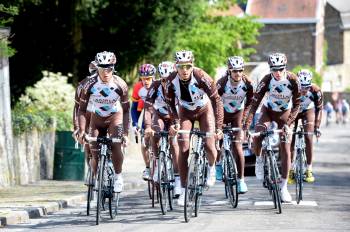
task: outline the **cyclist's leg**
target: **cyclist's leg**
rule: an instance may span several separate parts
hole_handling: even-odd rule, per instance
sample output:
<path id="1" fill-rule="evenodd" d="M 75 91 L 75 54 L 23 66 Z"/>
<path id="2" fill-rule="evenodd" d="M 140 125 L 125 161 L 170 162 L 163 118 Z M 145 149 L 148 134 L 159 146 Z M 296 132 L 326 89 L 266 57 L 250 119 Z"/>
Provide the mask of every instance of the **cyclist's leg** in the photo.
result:
<path id="1" fill-rule="evenodd" d="M 266 130 L 266 129 L 269 125 L 271 121 L 271 118 L 266 107 L 264 106 L 262 106 L 260 114 L 260 117 L 254 128 L 255 132 L 260 132 Z M 254 137 L 253 142 L 253 149 L 254 153 L 256 156 L 260 156 L 261 154 L 261 145 L 262 141 L 261 137 Z"/>
<path id="2" fill-rule="evenodd" d="M 120 111 L 116 113 L 112 115 L 111 115 L 109 119 L 110 123 L 108 126 L 108 134 L 113 138 L 122 138 L 123 134 L 122 116 L 122 112 Z M 112 160 L 113 164 L 116 174 L 118 174 L 122 172 L 122 166 L 124 157 L 123 156 L 121 146 L 122 148 L 122 143 L 113 143 L 111 144 L 112 154 Z"/>
<path id="3" fill-rule="evenodd" d="M 306 176 L 305 180 L 308 182 L 314 182 L 314 178 L 312 174 L 312 170 L 313 150 L 313 134 L 309 134 L 311 135 L 305 135 L 306 155 L 307 165 Z M 309 132 L 313 133 L 314 131 L 315 114 L 313 109 L 309 109 L 305 114 L 304 121 L 303 123 L 305 132 Z"/>
<path id="4" fill-rule="evenodd" d="M 205 141 L 205 148 L 208 161 L 208 166 L 207 184 L 209 187 L 214 185 L 216 180 L 216 170 L 215 163 L 217 155 L 216 145 L 215 147 L 216 140 L 214 136 L 209 136 L 204 139 Z M 215 131 L 215 118 L 212 106 L 209 102 L 206 106 L 202 108 L 198 114 L 197 120 L 199 121 L 200 129 L 201 131 L 206 132 L 214 133 Z"/>
<path id="5" fill-rule="evenodd" d="M 181 134 L 178 136 L 179 152 L 178 165 L 181 183 L 182 188 L 185 188 L 187 180 L 188 164 L 187 160 L 189 155 L 190 139 L 190 135 L 188 134 Z M 187 117 L 194 114 L 190 111 L 187 111 L 180 106 L 179 108 L 180 128 L 182 130 L 191 130 L 192 128 L 193 123 L 192 118 Z"/>
<path id="6" fill-rule="evenodd" d="M 202 108 L 198 114 L 198 118 L 196 119 L 199 121 L 200 129 L 201 131 L 206 132 L 214 133 L 215 131 L 215 118 L 212 106 L 211 106 L 210 102 L 203 108 Z M 215 165 L 216 158 L 217 156 L 217 152 L 215 144 L 216 141 L 214 136 L 210 136 L 206 138 L 205 139 L 205 147 L 209 166 L 212 167 Z"/>
<path id="7" fill-rule="evenodd" d="M 89 165 L 91 156 L 92 156 L 91 154 L 90 147 L 88 143 L 87 142 L 84 146 L 85 160 L 87 164 L 88 165 Z M 91 112 L 87 111 L 85 117 L 86 115 L 86 124 L 85 131 L 89 131 L 91 115 Z"/>
<path id="8" fill-rule="evenodd" d="M 89 136 L 93 137 L 102 136 L 106 134 L 106 130 L 104 127 L 103 121 L 105 121 L 102 118 L 94 114 L 91 115 L 89 131 Z M 99 153 L 99 148 L 97 142 L 91 142 L 89 143 L 90 147 L 90 151 L 92 155 L 92 158 L 90 163 L 92 168 L 93 176 L 96 176 Z"/>
<path id="9" fill-rule="evenodd" d="M 294 133 L 291 137 L 291 162 L 293 162 L 294 156 L 295 142 L 296 136 Z M 300 112 L 295 120 L 294 125 L 293 132 L 296 132 L 297 130 L 298 124 L 298 120 L 303 118 L 302 114 Z"/>
<path id="10" fill-rule="evenodd" d="M 242 181 L 244 178 L 244 174 L 245 158 L 243 152 L 242 143 L 243 139 L 242 132 L 235 132 L 234 135 L 235 136 L 233 140 L 232 147 L 233 153 L 235 156 L 238 172 L 238 176 Z M 230 122 L 232 127 L 237 127 L 242 128 L 242 124 L 243 110 L 242 110 L 230 115 L 230 117 L 226 117 L 226 114 L 225 116 L 229 121 Z"/>
<path id="11" fill-rule="evenodd" d="M 153 115 L 152 120 L 152 129 L 157 132 L 164 130 L 164 122 L 162 118 L 161 118 L 157 112 L 156 111 Z M 158 135 L 154 135 L 151 140 L 152 148 L 155 155 L 156 156 L 158 156 L 158 150 L 160 137 Z"/>

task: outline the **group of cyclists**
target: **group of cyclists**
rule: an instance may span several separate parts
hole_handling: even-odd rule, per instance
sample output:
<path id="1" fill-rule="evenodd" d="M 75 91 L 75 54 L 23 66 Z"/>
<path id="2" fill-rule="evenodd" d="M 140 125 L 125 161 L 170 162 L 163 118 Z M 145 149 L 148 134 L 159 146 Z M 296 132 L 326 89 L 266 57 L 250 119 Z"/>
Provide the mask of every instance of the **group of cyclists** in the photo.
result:
<path id="1" fill-rule="evenodd" d="M 302 120 L 305 131 L 314 133 L 318 138 L 321 134 L 319 128 L 322 116 L 323 96 L 319 87 L 312 83 L 312 71 L 303 69 L 296 75 L 287 70 L 287 57 L 282 53 L 274 53 L 267 57 L 271 72 L 263 77 L 255 89 L 252 81 L 244 72 L 244 59 L 239 56 L 227 57 L 227 72 L 216 81 L 200 68 L 194 66 L 194 54 L 188 50 L 182 50 L 175 53 L 175 62 L 165 61 L 159 64 L 157 68 L 151 64 L 143 64 L 139 69 L 139 80 L 134 86 L 131 99 L 131 108 L 128 93 L 128 87 L 124 80 L 115 74 L 114 69 L 117 61 L 113 52 L 99 52 L 89 66 L 90 75 L 80 82 L 76 90 L 73 118 L 75 135 L 81 144 L 85 144 L 87 154 L 94 176 L 96 173 L 99 149 L 95 141 L 86 145 L 83 137 L 87 134 L 94 137 L 106 135 L 123 138 L 124 143 L 116 143 L 112 145 L 112 157 L 115 174 L 114 192 L 121 192 L 123 188 L 122 168 L 123 164 L 122 145 L 127 147 L 130 115 L 132 120 L 132 132 L 138 134 L 142 129 L 146 143 L 141 143 L 141 151 L 146 167 L 142 175 L 143 180 L 157 180 L 157 174 L 150 172 L 150 157 L 148 146 L 157 154 L 159 139 L 154 132 L 165 130 L 169 131 L 169 135 L 178 139 L 169 139 L 170 148 L 175 169 L 175 196 L 178 196 L 178 205 L 183 206 L 187 178 L 190 143 L 190 134 L 178 134 L 179 130 L 191 130 L 196 120 L 199 124 L 200 131 L 215 134 L 205 138 L 205 149 L 208 162 L 206 182 L 209 188 L 216 183 L 216 164 L 220 162 L 220 152 L 215 144 L 223 138 L 223 124 L 242 129 L 236 133 L 232 148 L 237 163 L 238 173 L 238 191 L 241 195 L 249 190 L 244 180 L 245 161 L 242 144 L 247 138 L 249 129 L 256 112 L 260 109 L 260 116 L 254 127 L 256 132 L 266 130 L 273 121 L 284 131 L 280 134 L 281 176 L 281 201 L 290 202 L 292 198 L 287 189 L 287 183 L 293 183 L 295 177 L 291 168 L 293 149 L 291 136 L 293 125 L 298 123 L 298 119 Z M 305 135 L 307 160 L 307 167 L 305 181 L 314 182 L 312 170 L 313 149 L 312 145 L 313 135 Z M 264 172 L 261 154 L 261 138 L 255 137 L 253 141 L 253 150 L 256 157 L 255 174 L 262 181 Z M 142 115 L 142 123 L 139 127 L 139 119 Z"/>

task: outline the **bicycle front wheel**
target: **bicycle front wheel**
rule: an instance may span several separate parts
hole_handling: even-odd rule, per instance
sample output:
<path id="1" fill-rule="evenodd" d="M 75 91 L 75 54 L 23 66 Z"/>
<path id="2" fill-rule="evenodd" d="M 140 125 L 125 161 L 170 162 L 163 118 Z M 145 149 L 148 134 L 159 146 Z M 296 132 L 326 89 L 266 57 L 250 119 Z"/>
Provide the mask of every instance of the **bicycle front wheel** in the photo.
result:
<path id="1" fill-rule="evenodd" d="M 224 174 L 225 176 L 225 191 L 227 194 L 230 202 L 234 209 L 235 208 L 236 208 L 238 204 L 238 186 L 237 179 L 238 175 L 236 163 L 230 150 L 225 150 Z"/>
<path id="2" fill-rule="evenodd" d="M 91 169 L 91 167 L 89 166 L 87 175 L 88 177 L 88 183 L 87 200 L 87 216 L 89 216 L 90 215 L 91 201 L 93 201 L 94 194 L 93 194 L 94 192 L 93 187 L 94 189 L 93 177 Z"/>
<path id="3" fill-rule="evenodd" d="M 297 204 L 299 204 L 303 197 L 303 193 L 302 195 L 303 189 L 303 174 L 304 176 L 303 169 L 303 152 L 305 151 L 300 150 L 299 152 L 298 150 L 296 166 L 297 166 L 295 173 L 296 179 L 295 177 L 296 191 L 296 200 Z"/>
<path id="4" fill-rule="evenodd" d="M 159 153 L 158 164 L 158 182 L 159 188 L 158 186 L 159 200 L 160 204 L 162 213 L 164 216 L 167 212 L 168 202 L 168 194 L 169 184 L 166 160 L 164 151 Z"/>
<path id="5" fill-rule="evenodd" d="M 98 182 L 97 198 L 96 217 L 96 225 L 98 225 L 101 217 L 101 208 L 103 207 L 104 201 L 104 194 L 102 188 L 103 188 L 104 178 L 105 160 L 106 157 L 101 155 L 99 163 Z"/>
<path id="6" fill-rule="evenodd" d="M 277 207 L 279 215 L 281 212 L 282 214 L 282 209 L 280 191 L 280 187 L 278 181 L 278 175 L 279 171 L 278 168 L 277 163 L 274 157 L 274 154 L 271 152 L 269 155 L 271 167 L 271 173 L 272 191 L 272 195 L 275 207 Z"/>
<path id="7" fill-rule="evenodd" d="M 193 212 L 195 207 L 196 194 L 197 184 L 198 175 L 197 177 L 197 170 L 196 163 L 197 165 L 198 154 L 192 154 L 189 165 L 188 170 L 187 183 L 185 192 L 184 213 L 184 217 L 186 222 L 189 222 L 191 217 L 193 216 Z"/>

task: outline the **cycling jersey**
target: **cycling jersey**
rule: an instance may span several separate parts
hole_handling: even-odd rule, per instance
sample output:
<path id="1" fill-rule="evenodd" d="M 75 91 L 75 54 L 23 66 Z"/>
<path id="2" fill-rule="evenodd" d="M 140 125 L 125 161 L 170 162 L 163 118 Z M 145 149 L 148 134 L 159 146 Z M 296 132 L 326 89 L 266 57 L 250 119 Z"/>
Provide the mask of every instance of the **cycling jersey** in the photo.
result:
<path id="1" fill-rule="evenodd" d="M 244 118 L 249 111 L 249 107 L 253 96 L 253 88 L 252 81 L 245 75 L 243 75 L 237 86 L 233 86 L 231 82 L 228 75 L 223 76 L 225 77 L 220 78 L 217 82 L 217 86 L 218 92 L 222 99 L 225 113 L 231 114 L 235 113 L 244 109 L 244 114 L 243 112 Z M 245 99 L 245 104 L 244 102 Z"/>
<path id="2" fill-rule="evenodd" d="M 180 85 L 185 84 L 181 82 L 180 78 L 176 72 L 172 73 L 167 79 L 166 95 L 166 99 L 170 108 L 170 114 L 174 123 L 179 123 L 179 116 L 176 110 L 175 103 L 177 98 L 179 106 L 186 110 L 183 112 L 188 112 L 197 111 L 202 108 L 208 105 L 210 101 L 214 111 L 216 128 L 222 129 L 223 115 L 223 107 L 222 102 L 217 90 L 214 82 L 210 76 L 202 70 L 198 68 L 194 68 L 187 86 L 185 89 L 181 88 Z M 191 101 L 187 101 L 182 98 L 182 95 L 184 95 L 183 91 L 186 91 L 191 97 Z"/>
<path id="3" fill-rule="evenodd" d="M 305 95 L 301 95 L 301 102 L 300 107 L 299 114 L 304 113 L 309 110 L 311 109 L 315 109 L 315 127 L 319 127 L 320 126 L 322 113 L 323 107 L 323 95 L 320 88 L 316 85 L 312 84 L 310 88 Z"/>
<path id="4" fill-rule="evenodd" d="M 124 80 L 122 80 L 119 76 L 113 75 L 113 79 L 107 83 L 102 82 L 99 76 L 94 76 L 87 81 L 84 85 L 82 91 L 79 110 L 83 113 L 85 113 L 87 109 L 87 105 L 89 100 L 92 102 L 94 110 L 92 113 L 102 118 L 106 118 L 120 111 L 120 107 L 124 108 L 123 109 L 123 124 L 126 134 L 129 122 L 129 111 L 128 92 L 128 88 Z"/>
<path id="5" fill-rule="evenodd" d="M 163 87 L 160 80 L 156 80 L 155 82 L 154 80 L 148 92 L 148 94 L 145 101 L 145 113 L 144 120 L 145 128 L 149 127 L 151 126 L 153 109 L 162 117 L 168 116 L 169 114 L 168 106 L 165 100 L 165 96 Z"/>
<path id="6" fill-rule="evenodd" d="M 133 92 L 131 98 L 133 102 L 137 102 L 137 111 L 141 112 L 143 110 L 144 104 L 144 98 L 147 96 L 145 96 L 147 93 L 147 90 L 145 94 L 145 88 L 143 88 L 143 84 L 142 81 L 140 81 L 136 83 L 133 88 Z"/>
<path id="7" fill-rule="evenodd" d="M 299 111 L 300 105 L 300 84 L 296 75 L 292 73 L 287 71 L 286 76 L 287 77 L 277 81 L 271 74 L 267 74 L 260 82 L 253 97 L 252 101 L 252 105 L 244 127 L 245 129 L 248 128 L 257 109 L 260 103 L 266 94 L 267 94 L 266 98 L 263 104 L 268 109 L 272 112 L 284 112 L 291 109 L 289 116 L 286 122 L 289 127 L 292 124 L 296 117 Z"/>

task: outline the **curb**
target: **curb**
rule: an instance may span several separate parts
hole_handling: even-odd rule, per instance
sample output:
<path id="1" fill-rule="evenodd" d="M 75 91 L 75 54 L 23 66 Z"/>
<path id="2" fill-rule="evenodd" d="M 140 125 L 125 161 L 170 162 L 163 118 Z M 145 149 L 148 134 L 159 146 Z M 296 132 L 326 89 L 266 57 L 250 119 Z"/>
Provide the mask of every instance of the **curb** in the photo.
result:
<path id="1" fill-rule="evenodd" d="M 72 205 L 80 203 L 86 201 L 86 193 L 81 193 L 83 194 L 76 195 L 63 200 L 56 200 L 52 202 L 46 203 L 40 206 L 27 206 L 14 208 L 10 208 L 1 212 L 0 217 L 0 227 L 3 227 L 7 225 L 13 225 L 23 223 L 29 223 L 30 219 L 39 218 L 50 213 L 56 212 L 65 208 Z M 146 187 L 146 183 L 143 181 L 134 181 L 132 182 L 128 182 L 124 184 L 124 191 Z"/>

